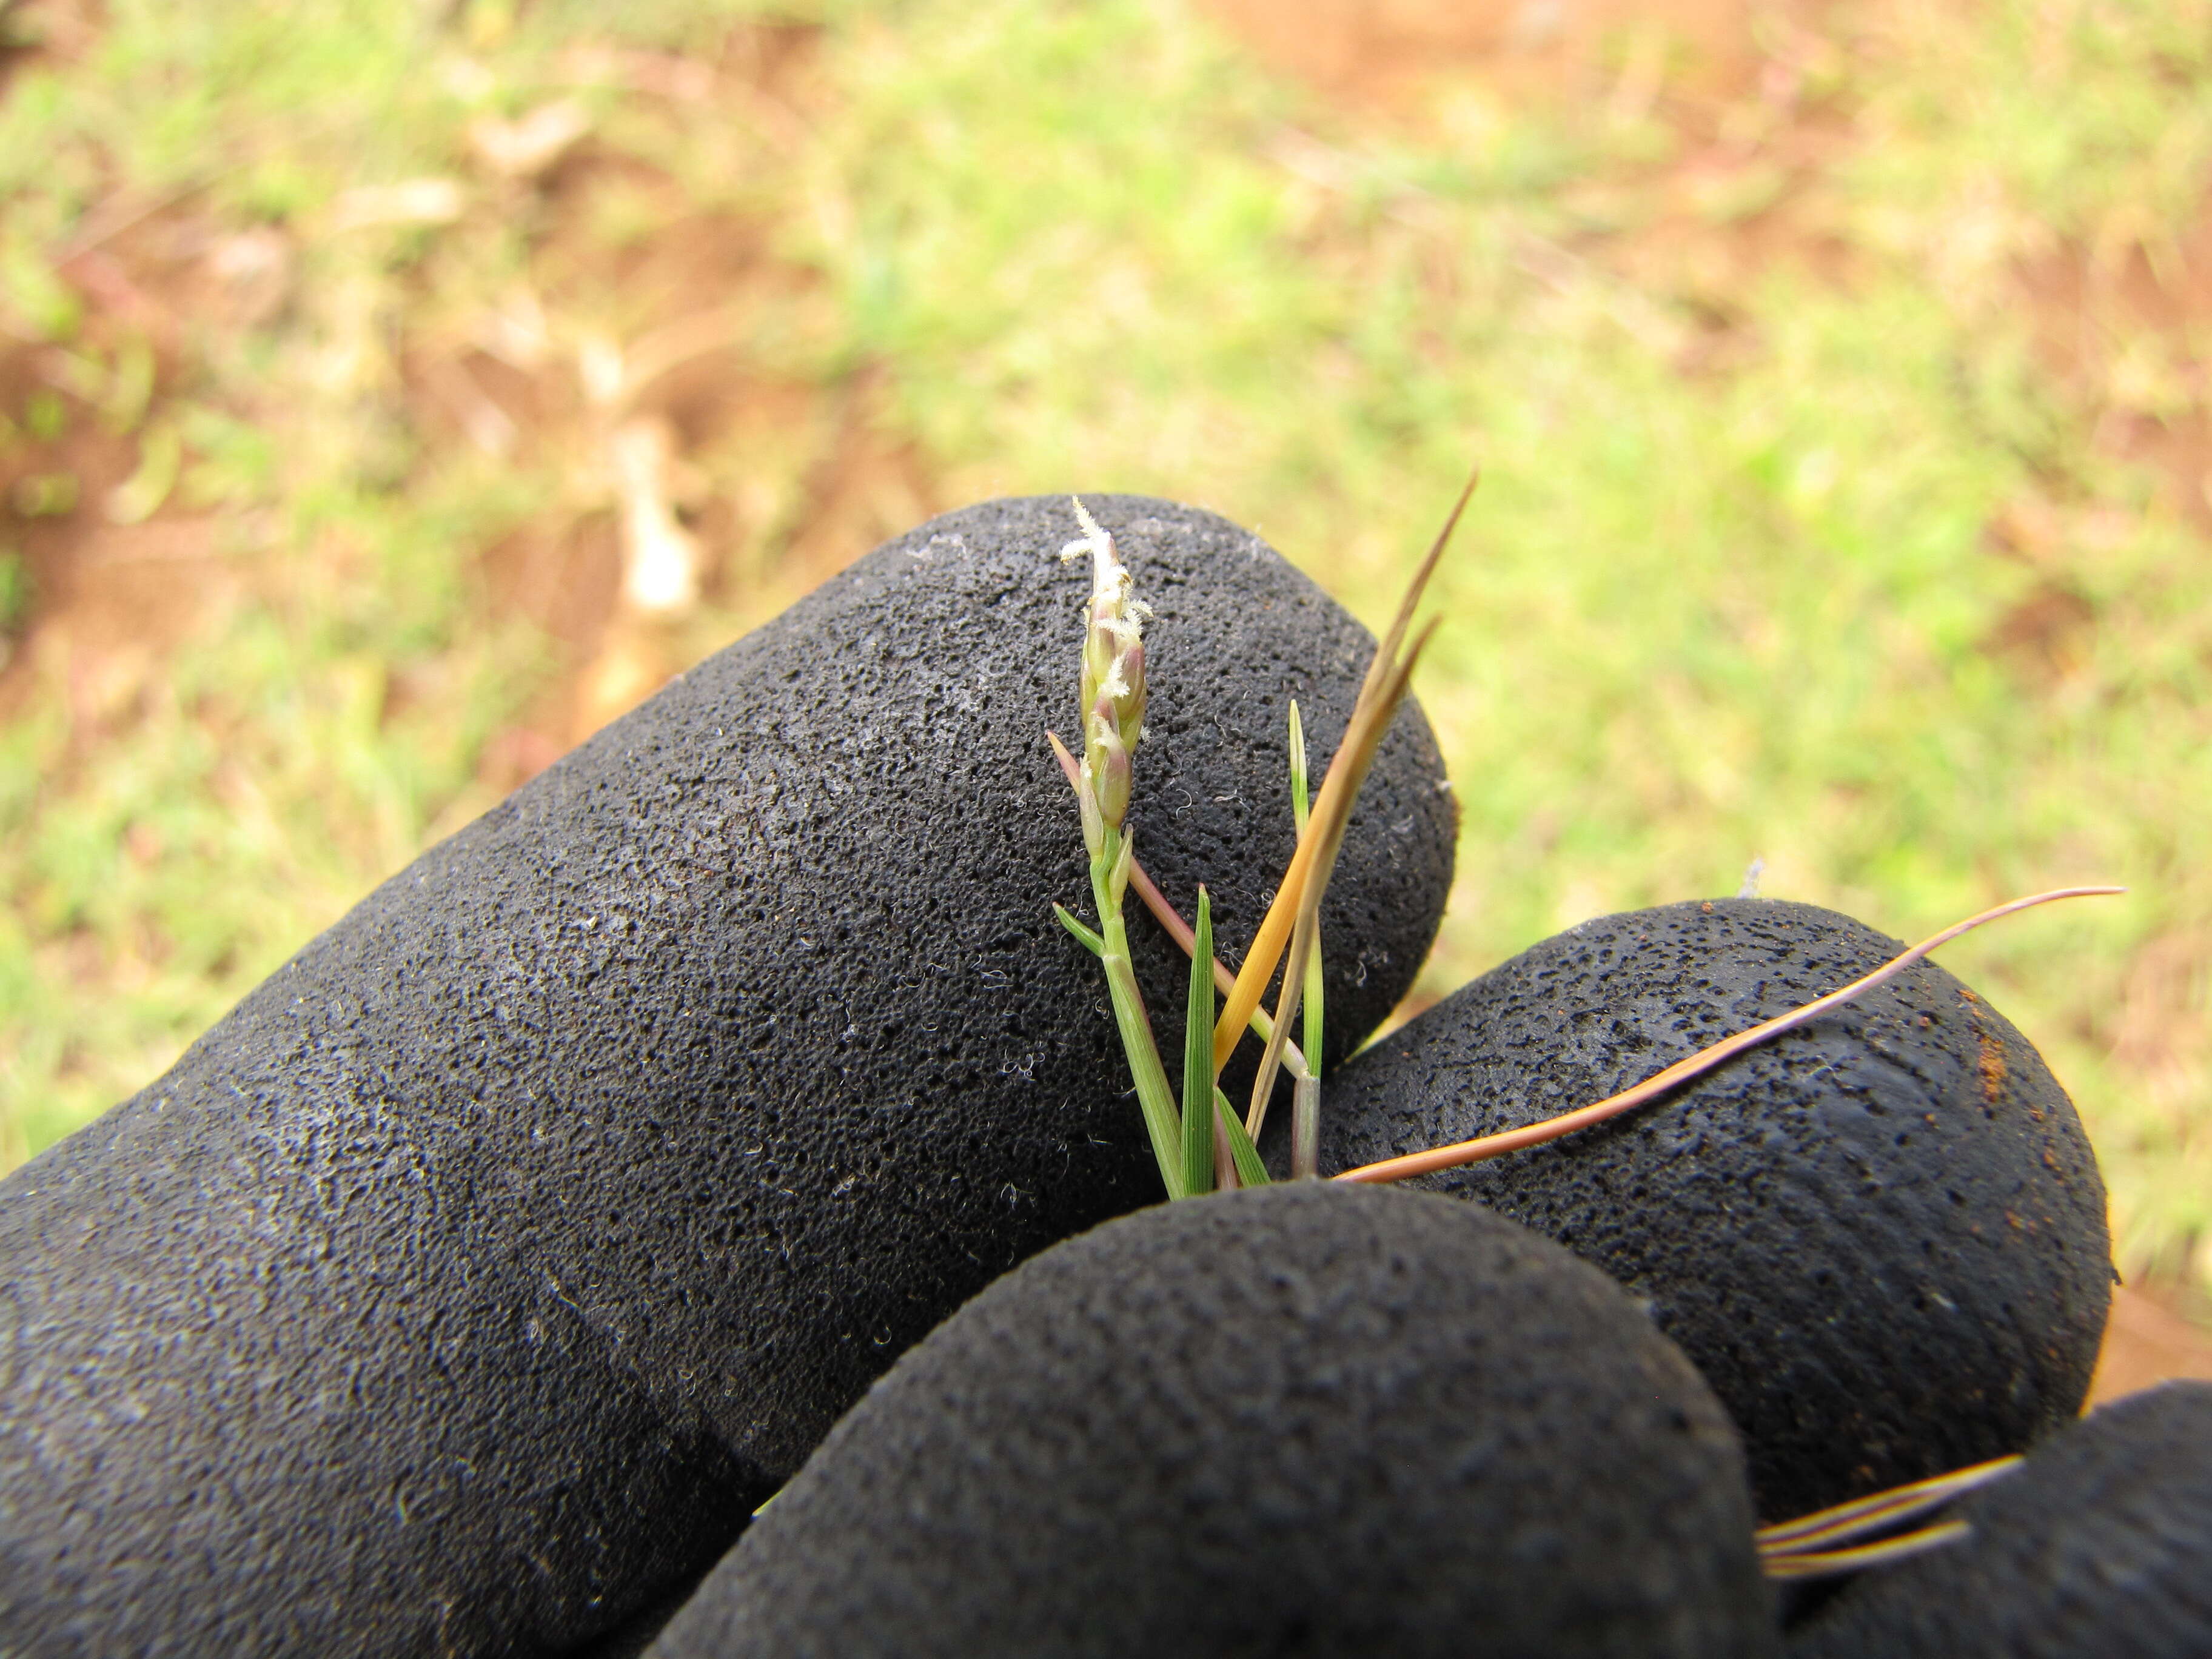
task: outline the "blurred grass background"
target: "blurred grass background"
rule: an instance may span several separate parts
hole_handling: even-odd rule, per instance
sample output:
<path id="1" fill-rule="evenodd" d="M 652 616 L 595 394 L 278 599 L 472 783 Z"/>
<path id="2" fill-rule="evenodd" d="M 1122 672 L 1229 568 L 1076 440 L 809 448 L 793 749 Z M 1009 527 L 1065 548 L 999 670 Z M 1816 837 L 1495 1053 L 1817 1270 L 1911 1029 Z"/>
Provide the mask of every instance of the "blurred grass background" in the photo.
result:
<path id="1" fill-rule="evenodd" d="M 2109 878 L 2131 896 L 2031 915 L 1946 953 L 2042 1047 L 2084 1109 L 2107 1173 L 2123 1267 L 2212 1285 L 2212 8 L 2200 0 L 645 0 L 618 10 L 553 0 L 342 6 L 32 3 L 0 11 L 0 1168 L 15 1164 L 153 1078 L 236 998 L 377 881 L 680 668 L 927 513 L 996 493 L 1137 489 L 1206 504 L 1255 527 L 1372 623 L 1478 454 L 1487 477 L 1443 595 L 1450 620 L 1418 683 L 1464 805 L 1459 879 L 1429 994 L 1589 915 L 1735 890 L 1755 856 L 1768 894 L 1833 905 L 1908 939 L 2019 891 Z M 658 550 L 681 578 L 654 593 L 639 562 Z"/>

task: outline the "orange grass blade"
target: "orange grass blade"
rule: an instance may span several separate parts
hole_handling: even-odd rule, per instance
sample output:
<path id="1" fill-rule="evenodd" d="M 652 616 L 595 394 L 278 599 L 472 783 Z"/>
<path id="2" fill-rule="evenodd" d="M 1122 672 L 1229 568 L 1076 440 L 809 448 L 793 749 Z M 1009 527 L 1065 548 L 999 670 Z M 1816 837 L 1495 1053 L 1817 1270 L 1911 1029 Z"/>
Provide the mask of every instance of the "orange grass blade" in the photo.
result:
<path id="1" fill-rule="evenodd" d="M 1252 1105 L 1245 1115 L 1245 1132 L 1256 1142 L 1274 1089 L 1274 1075 L 1305 990 L 1305 968 L 1314 957 L 1314 944 L 1321 936 L 1321 900 L 1336 871 L 1336 856 L 1345 849 L 1345 830 L 1352 821 L 1352 807 L 1402 702 L 1422 652 L 1436 633 L 1436 618 L 1413 637 L 1413 647 L 1387 677 L 1370 711 L 1374 712 L 1345 791 L 1327 822 L 1317 805 L 1307 819 L 1307 831 L 1319 838 L 1298 896 L 1298 913 L 1290 930 L 1290 952 L 1283 959 L 1283 990 L 1274 1004 L 1274 1030 L 1270 1030 L 1252 1085 Z M 1415 581 L 1427 581 L 1427 574 L 1436 562 L 1431 555 Z"/>
<path id="2" fill-rule="evenodd" d="M 1288 1030 L 1301 1001 L 1307 968 L 1318 935 L 1318 910 L 1340 851 L 1352 809 L 1377 750 L 1407 693 L 1412 672 L 1438 624 L 1432 618 L 1384 681 L 1378 696 L 1367 706 L 1370 714 L 1344 791 L 1336 797 L 1328 819 L 1318 804 L 1308 818 L 1307 835 L 1318 837 L 1316 851 L 1299 892 L 1274 1023 L 1258 1068 L 1246 1120 L 1248 1133 L 1256 1140 L 1264 1119 Z M 1434 562 L 1432 556 L 1416 580 L 1425 580 Z M 1351 745 L 1349 737 L 1339 754 Z"/>
<path id="3" fill-rule="evenodd" d="M 1389 688 L 1402 684 L 1427 636 L 1425 632 L 1402 663 L 1396 655 L 1413 614 L 1480 478 L 1479 466 L 1471 474 L 1444 525 L 1409 584 L 1392 623 L 1369 667 L 1347 728 L 1328 769 L 1306 828 L 1216 1025 L 1214 1063 L 1218 1076 L 1264 992 L 1289 939 L 1316 860 L 1319 832 L 1338 813 L 1348 818 L 1352 800 L 1397 707 Z"/>
<path id="4" fill-rule="evenodd" d="M 1224 1009 L 1215 1029 L 1213 1062 L 1217 1078 L 1254 1012 L 1259 1008 L 1265 988 L 1289 939 L 1297 902 L 1312 864 L 1315 845 L 1310 830 L 1322 807 L 1334 805 L 1330 791 L 1340 781 L 1333 761 L 1307 836 L 1302 836 L 1273 901 L 1254 938 L 1243 965 L 1225 997 Z M 1340 746 L 1340 757 L 1349 744 Z"/>
<path id="5" fill-rule="evenodd" d="M 2027 908 L 2069 897 L 2123 894 L 2122 886 L 2096 885 L 2056 890 L 2009 902 L 1961 921 L 1904 952 L 1879 969 L 1808 1004 L 1711 1045 L 1623 1092 L 1594 1104 L 1540 1123 L 1358 1167 L 1333 1176 L 1335 1180 L 1376 1183 L 1394 1182 L 1480 1161 L 1555 1139 L 1626 1112 L 1715 1067 L 1731 1058 L 1886 982 L 1942 945 L 1983 925 Z"/>
<path id="6" fill-rule="evenodd" d="M 1921 1514 L 2009 1474 L 2025 1460 L 2013 1454 L 1890 1489 L 1760 1528 L 1754 1536 L 1761 1557 L 1778 1557 L 1817 1552 Z"/>
<path id="7" fill-rule="evenodd" d="M 1769 1580 L 1791 1580 L 1837 1575 L 1891 1563 L 1951 1543 L 1971 1534 L 1972 1528 L 1964 1521 L 1952 1520 L 1893 1539 L 1836 1551 L 1762 1558 L 1761 1569 Z"/>
<path id="8" fill-rule="evenodd" d="M 1389 629 L 1383 638 L 1363 681 L 1360 695 L 1354 707 L 1367 702 L 1377 692 L 1401 642 L 1417 605 L 1451 539 L 1480 478 L 1479 463 L 1471 471 L 1445 521 L 1409 583 Z"/>

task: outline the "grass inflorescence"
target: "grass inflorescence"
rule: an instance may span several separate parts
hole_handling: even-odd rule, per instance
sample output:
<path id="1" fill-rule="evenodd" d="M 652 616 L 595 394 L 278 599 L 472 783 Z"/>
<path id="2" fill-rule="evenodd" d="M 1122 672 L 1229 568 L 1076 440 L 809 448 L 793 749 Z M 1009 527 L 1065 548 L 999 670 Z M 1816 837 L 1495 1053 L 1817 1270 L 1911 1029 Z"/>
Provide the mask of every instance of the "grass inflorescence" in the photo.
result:
<path id="1" fill-rule="evenodd" d="M 1112 544 L 1078 500 L 1072 505 L 1085 537 L 1061 551 L 1063 561 L 1087 551 L 1096 561 L 1079 678 L 1079 705 L 1085 716 L 1085 757 L 1078 763 L 1054 734 L 1047 735 L 1076 793 L 1102 930 L 1094 933 L 1059 903 L 1053 907 L 1065 927 L 1103 964 L 1128 1066 L 1170 1199 L 1184 1198 L 1251 1181 L 1260 1166 L 1255 1149 L 1302 994 L 1320 988 L 1319 911 L 1358 791 L 1436 623 L 1407 639 L 1415 612 L 1476 487 L 1472 475 L 1412 578 L 1369 666 L 1342 742 L 1331 762 L 1317 805 L 1306 801 L 1306 757 L 1295 702 L 1290 708 L 1291 793 L 1299 841 L 1212 1029 L 1215 963 L 1208 896 L 1200 886 L 1197 927 L 1188 928 L 1162 903 L 1164 924 L 1191 957 L 1182 1105 L 1178 1119 L 1131 962 L 1121 908 L 1134 867 L 1133 832 L 1126 825 L 1145 698 L 1139 620 L 1148 614 Z M 1718 1039 L 1621 1092 L 1544 1121 L 1339 1172 L 1336 1180 L 1386 1184 L 1545 1145 L 1659 1100 L 1734 1057 L 1886 984 L 1939 948 L 1995 921 L 2061 899 L 2124 894 L 2123 886 L 2072 886 L 2008 901 L 1954 924 L 1874 969 L 1787 1012 Z M 1309 1017 L 1307 1063 L 1295 1071 L 1292 1176 L 1312 1178 L 1318 1139 L 1320 1021 Z M 1238 1124 L 1216 1080 L 1249 1026 L 1264 1045 L 1247 1117 Z M 1260 1000 L 1279 966 L 1283 989 L 1271 1019 L 1260 1023 Z"/>

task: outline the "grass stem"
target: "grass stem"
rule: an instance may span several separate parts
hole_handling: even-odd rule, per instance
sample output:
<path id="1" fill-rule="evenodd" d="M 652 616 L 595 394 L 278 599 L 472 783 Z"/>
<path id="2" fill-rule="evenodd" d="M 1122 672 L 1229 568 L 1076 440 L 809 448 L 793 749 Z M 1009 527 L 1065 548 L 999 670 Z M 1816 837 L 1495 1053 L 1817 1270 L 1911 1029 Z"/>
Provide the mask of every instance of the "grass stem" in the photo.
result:
<path id="1" fill-rule="evenodd" d="M 1309 1058 L 1308 1069 L 1316 1085 L 1314 1094 L 1316 1110 L 1324 1036 L 1323 961 L 1321 935 L 1316 928 L 1306 974 L 1304 994 L 1304 1050 Z M 1295 828 L 1302 838 L 1310 817 L 1309 793 L 1309 758 L 1298 704 L 1293 698 L 1289 705 L 1289 737 L 1291 802 Z"/>
<path id="2" fill-rule="evenodd" d="M 1758 1529 L 1756 1544 L 1763 1559 L 1809 1553 L 1850 1542 L 1929 1511 L 2010 1473 L 2024 1461 L 2014 1454 L 1903 1485 Z"/>
<path id="3" fill-rule="evenodd" d="M 1291 1174 L 1293 1180 L 1318 1178 L 1319 1151 L 1320 1082 L 1316 1077 L 1294 1077 Z"/>
<path id="4" fill-rule="evenodd" d="M 1100 953 L 1121 1040 L 1164 1182 L 1171 1200 L 1188 1195 L 1180 1145 L 1180 1121 L 1138 985 L 1118 902 L 1111 890 L 1111 872 L 1122 838 L 1118 831 L 1108 830 L 1102 856 L 1093 858 L 1091 873 L 1095 901 L 1100 915 L 1103 951 Z"/>
<path id="5" fill-rule="evenodd" d="M 1165 897 L 1139 861 L 1132 857 L 1127 870 L 1128 886 L 1188 957 L 1194 954 L 1196 940 L 1194 928 Z M 1080 798 L 1083 793 L 1078 763 L 1054 735 L 1048 732 L 1057 759 L 1071 786 Z M 1282 1063 L 1295 1079 L 1308 1074 L 1309 1062 L 1297 1045 L 1285 1044 Z M 1236 975 L 1215 956 L 1212 963 L 1212 975 L 1216 992 L 1225 996 L 1233 987 Z M 1272 1035 L 1274 1023 L 1263 1008 L 1255 1007 L 1248 1024 L 1264 1043 Z M 1091 944 L 1092 935 L 1078 922 L 1071 922 L 1071 931 L 1097 954 L 1099 947 Z"/>

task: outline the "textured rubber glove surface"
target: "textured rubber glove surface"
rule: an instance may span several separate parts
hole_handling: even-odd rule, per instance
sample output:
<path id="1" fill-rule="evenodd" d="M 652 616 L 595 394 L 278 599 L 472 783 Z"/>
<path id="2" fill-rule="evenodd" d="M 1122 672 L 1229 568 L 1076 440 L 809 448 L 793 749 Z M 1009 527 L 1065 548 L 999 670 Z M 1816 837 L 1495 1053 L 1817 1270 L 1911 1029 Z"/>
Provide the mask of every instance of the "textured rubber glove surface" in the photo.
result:
<path id="1" fill-rule="evenodd" d="M 672 684 L 390 880 L 249 996 L 158 1082 L 0 1182 L 0 1627 L 36 1653 L 528 1653 L 587 1637 L 707 1562 L 898 1352 L 1016 1261 L 1158 1192 L 1097 971 L 1048 908 L 1088 892 L 1075 807 L 1042 731 L 1072 726 L 1087 570 L 1053 556 L 1076 532 L 1066 498 L 989 502 L 918 527 Z M 1089 497 L 1158 615 L 1148 637 L 1155 693 L 1132 812 L 1140 856 L 1187 910 L 1206 878 L 1224 939 L 1247 939 L 1292 840 L 1281 732 L 1294 694 L 1324 757 L 1346 719 L 1371 643 L 1358 625 L 1255 538 L 1215 516 L 1142 498 Z M 1348 1042 L 1372 1025 L 1409 982 L 1434 933 L 1449 881 L 1453 817 L 1426 725 L 1409 711 L 1382 751 L 1333 894 L 1332 1027 Z M 1139 971 L 1172 1054 L 1184 971 L 1170 945 L 1139 918 Z"/>

